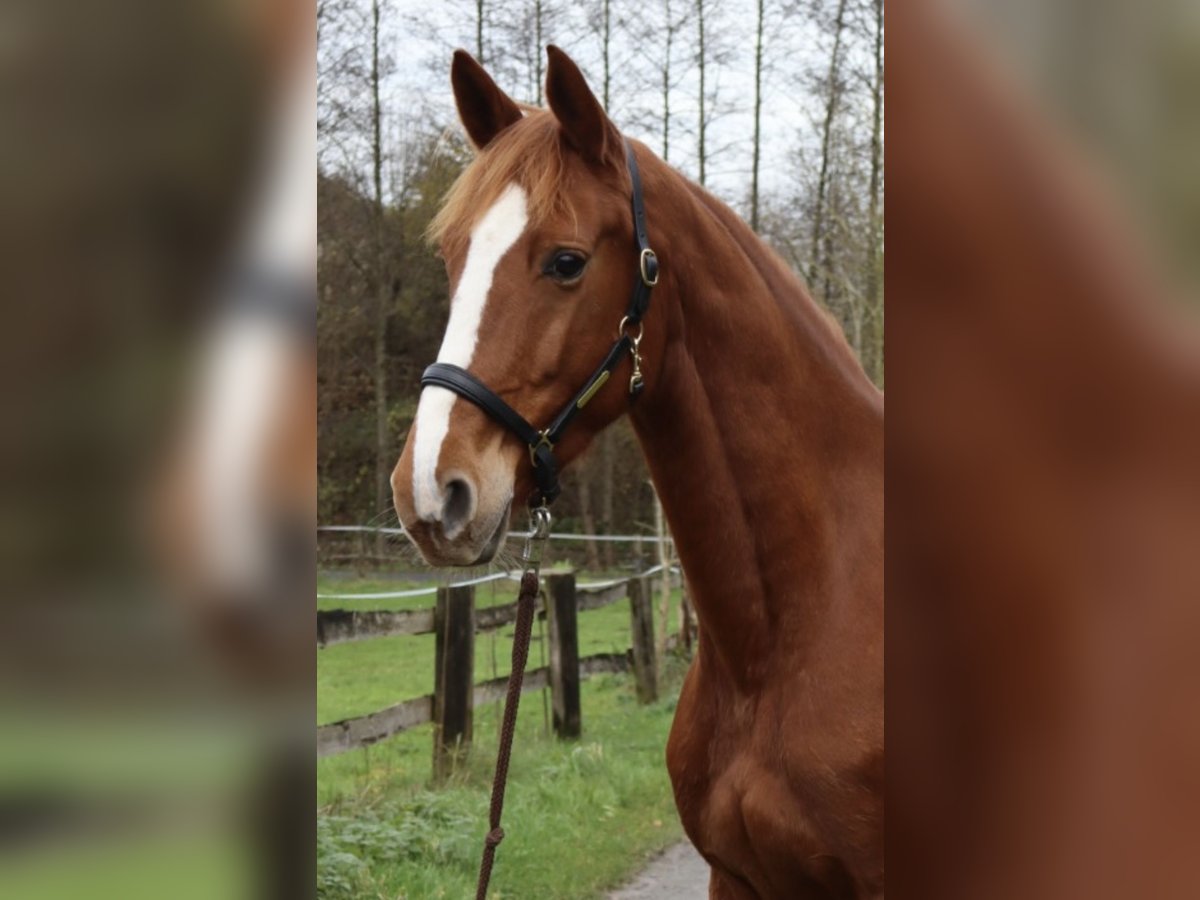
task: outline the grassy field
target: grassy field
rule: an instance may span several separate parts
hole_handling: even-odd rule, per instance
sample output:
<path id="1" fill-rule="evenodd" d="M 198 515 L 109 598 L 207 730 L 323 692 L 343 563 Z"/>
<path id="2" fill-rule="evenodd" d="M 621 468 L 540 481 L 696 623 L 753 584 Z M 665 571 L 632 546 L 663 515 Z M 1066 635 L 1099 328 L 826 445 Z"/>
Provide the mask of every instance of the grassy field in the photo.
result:
<path id="1" fill-rule="evenodd" d="M 582 688 L 583 736 L 578 742 L 560 742 L 546 734 L 543 697 L 534 692 L 523 696 L 505 811 L 506 838 L 500 849 L 491 893 L 496 898 L 597 898 L 641 867 L 646 859 L 681 836 L 662 756 L 685 663 L 673 659 L 668 665 L 663 700 L 648 706 L 637 705 L 629 676 L 604 676 L 585 681 Z M 431 788 L 432 727 L 420 727 L 368 748 L 318 762 L 319 890 L 323 898 L 458 898 L 472 895 L 486 818 L 500 709 L 498 705 L 476 709 L 474 743 L 469 759 L 445 787 Z M 325 722 L 366 713 L 433 689 L 433 637 L 425 635 L 388 638 L 334 646 L 318 652 L 318 721 Z M 625 601 L 580 615 L 580 654 L 623 650 L 629 643 L 629 608 Z M 476 681 L 508 673 L 512 628 L 476 637 Z M 345 593 L 403 589 L 396 584 L 339 580 L 321 583 L 321 588 Z M 493 599 L 489 584 L 477 589 L 477 603 L 511 602 L 514 586 L 500 581 Z M 529 666 L 543 664 L 536 628 Z M 406 609 L 429 605 L 430 597 L 406 598 Z M 382 608 L 384 601 L 357 601 L 353 608 Z"/>

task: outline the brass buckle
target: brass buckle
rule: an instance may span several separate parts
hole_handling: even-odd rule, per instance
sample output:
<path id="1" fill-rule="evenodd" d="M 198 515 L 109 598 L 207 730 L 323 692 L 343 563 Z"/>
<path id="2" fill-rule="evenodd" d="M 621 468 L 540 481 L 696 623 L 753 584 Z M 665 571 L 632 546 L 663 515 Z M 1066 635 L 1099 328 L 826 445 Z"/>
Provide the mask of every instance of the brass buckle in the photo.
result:
<path id="1" fill-rule="evenodd" d="M 657 257 L 653 250 L 649 248 L 645 248 L 641 252 L 639 260 L 640 274 L 643 282 L 647 287 L 652 288 L 657 285 L 659 278 L 659 274 Z M 647 265 L 652 260 L 655 266 L 653 279 L 649 276 Z"/>
<path id="2" fill-rule="evenodd" d="M 538 464 L 536 456 L 537 450 L 543 445 L 553 453 L 554 445 L 548 438 L 548 428 L 538 433 L 539 440 L 534 444 L 529 445 L 529 452 L 532 465 L 536 468 Z"/>
<path id="3" fill-rule="evenodd" d="M 644 380 L 641 367 L 640 343 L 644 334 L 645 324 L 643 320 L 638 323 L 638 331 L 636 335 L 629 335 L 626 329 L 628 325 L 628 315 L 622 319 L 618 329 L 618 337 L 624 336 L 628 337 L 631 343 L 630 350 L 632 361 L 632 371 L 629 386 L 629 395 L 634 396 L 640 393 L 644 385 Z"/>
<path id="4" fill-rule="evenodd" d="M 576 409 L 583 409 L 586 404 L 594 397 L 599 390 L 607 381 L 612 373 L 608 370 L 604 370 L 588 387 L 584 393 L 579 398 L 576 403 Z"/>

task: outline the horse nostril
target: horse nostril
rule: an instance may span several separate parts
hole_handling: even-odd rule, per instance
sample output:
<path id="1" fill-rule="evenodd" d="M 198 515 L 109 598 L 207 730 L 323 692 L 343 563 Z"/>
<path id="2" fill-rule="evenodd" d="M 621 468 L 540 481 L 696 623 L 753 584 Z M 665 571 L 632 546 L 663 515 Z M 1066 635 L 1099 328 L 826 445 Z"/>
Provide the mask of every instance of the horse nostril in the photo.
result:
<path id="1" fill-rule="evenodd" d="M 449 537 L 463 526 L 469 519 L 472 511 L 473 499 L 473 491 L 469 482 L 460 478 L 456 478 L 449 481 L 444 488 L 444 499 L 441 519 L 444 533 Z"/>

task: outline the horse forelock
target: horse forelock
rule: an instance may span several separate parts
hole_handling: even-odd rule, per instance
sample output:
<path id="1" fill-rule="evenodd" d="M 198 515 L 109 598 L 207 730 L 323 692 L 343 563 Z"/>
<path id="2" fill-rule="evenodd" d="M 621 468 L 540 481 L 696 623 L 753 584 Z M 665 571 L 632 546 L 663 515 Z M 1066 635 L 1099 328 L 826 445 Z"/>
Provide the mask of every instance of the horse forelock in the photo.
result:
<path id="1" fill-rule="evenodd" d="M 460 244 L 468 238 L 475 224 L 512 183 L 521 186 L 526 194 L 528 222 L 531 228 L 537 228 L 553 217 L 577 218 L 573 201 L 572 167 L 567 156 L 572 152 L 565 144 L 559 124 L 550 111 L 532 107 L 523 107 L 526 114 L 522 120 L 509 127 L 477 154 L 447 192 L 441 207 L 426 232 L 431 243 Z"/>

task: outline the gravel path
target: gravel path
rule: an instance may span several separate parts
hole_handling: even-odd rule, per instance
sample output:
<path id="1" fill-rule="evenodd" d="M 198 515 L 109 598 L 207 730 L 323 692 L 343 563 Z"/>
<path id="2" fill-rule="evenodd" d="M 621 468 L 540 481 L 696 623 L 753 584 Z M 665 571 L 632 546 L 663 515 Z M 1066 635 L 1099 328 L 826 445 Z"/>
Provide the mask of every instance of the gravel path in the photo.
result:
<path id="1" fill-rule="evenodd" d="M 709 866 L 689 842 L 684 841 L 669 848 L 653 861 L 632 883 L 609 895 L 609 900 L 703 900 L 708 897 Z"/>

